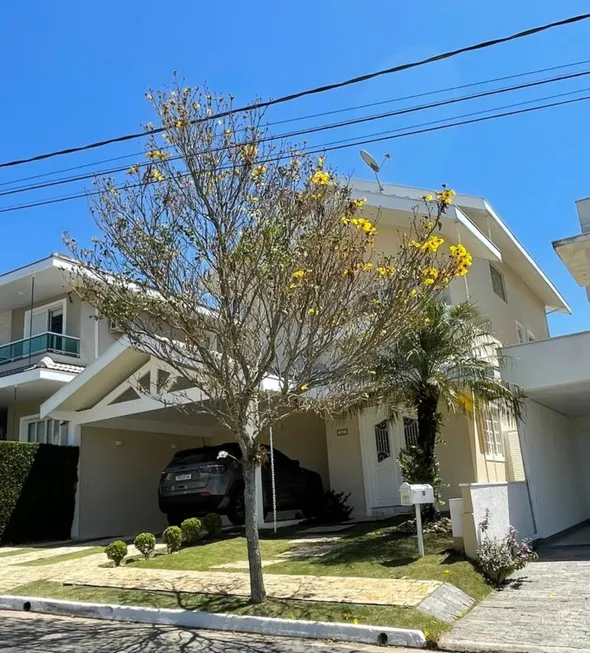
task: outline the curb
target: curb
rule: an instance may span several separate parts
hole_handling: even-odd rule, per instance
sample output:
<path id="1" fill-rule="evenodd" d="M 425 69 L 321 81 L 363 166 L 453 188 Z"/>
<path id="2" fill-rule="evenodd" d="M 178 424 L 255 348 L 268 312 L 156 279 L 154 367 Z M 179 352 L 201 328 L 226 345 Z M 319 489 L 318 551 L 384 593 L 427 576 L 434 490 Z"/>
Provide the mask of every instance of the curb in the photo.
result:
<path id="1" fill-rule="evenodd" d="M 292 620 L 286 619 L 199 612 L 177 609 L 163 609 L 77 602 L 30 597 L 0 595 L 0 610 L 14 610 L 63 616 L 166 625 L 181 627 L 315 639 L 328 639 L 337 641 L 417 648 L 425 648 L 426 642 L 424 634 L 418 630 L 338 623 Z"/>

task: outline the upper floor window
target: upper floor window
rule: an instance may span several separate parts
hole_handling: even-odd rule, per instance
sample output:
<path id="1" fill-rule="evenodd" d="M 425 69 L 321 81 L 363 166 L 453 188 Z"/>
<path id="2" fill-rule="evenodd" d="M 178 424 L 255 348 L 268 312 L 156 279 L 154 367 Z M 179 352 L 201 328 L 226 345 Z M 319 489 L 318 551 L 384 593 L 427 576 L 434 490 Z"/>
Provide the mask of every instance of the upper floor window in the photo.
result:
<path id="1" fill-rule="evenodd" d="M 61 334 L 65 334 L 66 298 L 57 302 L 26 311 L 24 322 L 24 337 L 27 338 L 47 332 Z"/>
<path id="2" fill-rule="evenodd" d="M 21 418 L 20 427 L 20 440 L 24 442 L 63 445 L 67 445 L 67 439 L 68 423 L 63 421 L 49 418 L 41 420 L 38 415 Z"/>
<path id="3" fill-rule="evenodd" d="M 504 447 L 501 423 L 500 411 L 496 408 L 492 407 L 487 407 L 482 411 L 481 422 L 484 450 L 485 455 L 487 459 L 500 461 L 504 461 Z"/>
<path id="4" fill-rule="evenodd" d="M 501 272 L 496 268 L 490 264 L 490 272 L 493 291 L 497 295 L 507 303 L 507 298 L 505 285 L 504 278 Z"/>

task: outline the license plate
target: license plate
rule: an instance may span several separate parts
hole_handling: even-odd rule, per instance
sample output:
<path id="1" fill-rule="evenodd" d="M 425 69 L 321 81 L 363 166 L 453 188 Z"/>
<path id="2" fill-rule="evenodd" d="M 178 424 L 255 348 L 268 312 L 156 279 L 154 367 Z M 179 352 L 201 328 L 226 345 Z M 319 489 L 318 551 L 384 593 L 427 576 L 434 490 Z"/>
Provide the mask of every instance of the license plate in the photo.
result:
<path id="1" fill-rule="evenodd" d="M 182 481 L 191 480 L 191 474 L 183 474 L 175 476 L 175 480 L 178 481 Z"/>

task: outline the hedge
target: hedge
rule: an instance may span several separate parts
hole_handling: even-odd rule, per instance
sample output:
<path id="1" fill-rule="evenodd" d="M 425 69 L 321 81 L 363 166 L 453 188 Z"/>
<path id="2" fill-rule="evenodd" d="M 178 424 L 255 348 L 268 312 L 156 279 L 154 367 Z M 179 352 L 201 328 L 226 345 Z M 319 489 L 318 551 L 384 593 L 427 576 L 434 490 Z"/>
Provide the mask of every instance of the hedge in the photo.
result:
<path id="1" fill-rule="evenodd" d="M 69 539 L 74 512 L 79 452 L 78 447 L 63 446 L 2 441 L 0 445 L 0 543 L 19 543 L 35 541 Z"/>

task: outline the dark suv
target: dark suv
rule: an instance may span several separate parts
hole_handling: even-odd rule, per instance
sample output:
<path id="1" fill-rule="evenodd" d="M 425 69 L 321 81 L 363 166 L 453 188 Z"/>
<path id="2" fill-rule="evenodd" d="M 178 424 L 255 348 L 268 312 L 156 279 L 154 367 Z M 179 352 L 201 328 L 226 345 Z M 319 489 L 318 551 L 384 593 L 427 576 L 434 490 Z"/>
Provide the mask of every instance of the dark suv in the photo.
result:
<path id="1" fill-rule="evenodd" d="M 241 461 L 242 454 L 239 445 L 234 442 L 214 446 L 178 451 L 161 475 L 159 486 L 159 508 L 166 514 L 169 524 L 178 524 L 185 518 L 213 512 L 226 515 L 234 525 L 244 524 L 244 485 Z M 300 510 L 305 517 L 318 517 L 323 497 L 323 485 L 319 474 L 301 467 L 299 461 L 293 460 L 275 449 L 274 456 L 277 510 Z M 272 509 L 272 496 L 270 450 L 266 447 L 268 454 L 267 461 L 262 468 L 263 495 L 265 513 Z M 221 451 L 228 452 L 228 457 L 217 458 Z"/>

